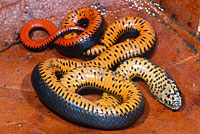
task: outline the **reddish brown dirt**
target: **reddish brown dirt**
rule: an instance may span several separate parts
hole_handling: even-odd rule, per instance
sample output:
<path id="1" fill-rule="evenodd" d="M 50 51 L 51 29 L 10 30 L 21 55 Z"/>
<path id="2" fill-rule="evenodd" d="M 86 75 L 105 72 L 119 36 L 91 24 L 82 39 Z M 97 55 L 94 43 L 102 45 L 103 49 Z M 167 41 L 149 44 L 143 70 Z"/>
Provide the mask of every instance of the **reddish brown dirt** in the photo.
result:
<path id="1" fill-rule="evenodd" d="M 156 46 L 148 57 L 157 64 L 165 69 L 174 79 L 182 91 L 184 96 L 185 103 L 180 111 L 173 112 L 162 105 L 152 98 L 145 83 L 139 81 L 137 83 L 144 93 L 146 102 L 145 111 L 141 118 L 132 126 L 126 129 L 113 131 L 109 131 L 97 130 L 79 126 L 71 123 L 63 119 L 51 112 L 48 108 L 44 106 L 38 98 L 31 84 L 30 76 L 33 68 L 39 62 L 47 58 L 54 57 L 65 58 L 54 50 L 49 50 L 39 53 L 30 52 L 20 44 L 14 46 L 0 54 L 0 134 L 15 133 L 25 134 L 29 133 L 33 134 L 74 133 L 100 133 L 125 134 L 136 133 L 147 134 L 151 133 L 155 134 L 158 133 L 167 134 L 171 133 L 178 134 L 195 134 L 200 133 L 200 74 L 200 44 L 198 40 L 200 34 L 198 30 L 199 20 L 199 4 L 198 0 L 194 1 L 190 0 L 171 0 L 155 1 L 164 8 L 164 12 L 160 11 L 158 5 L 147 0 L 139 0 L 135 2 L 131 0 L 124 0 L 116 2 L 115 0 L 76 0 L 69 2 L 52 0 L 42 1 L 24 0 L 26 1 L 16 0 L 0 1 L 0 47 L 3 47 L 6 42 L 10 43 L 14 41 L 22 26 L 29 20 L 37 18 L 43 18 L 51 21 L 59 27 L 66 14 L 75 9 L 93 4 L 99 5 L 104 13 L 106 13 L 104 16 L 107 26 L 117 19 L 126 16 L 138 16 L 147 20 L 155 29 L 157 36 L 157 41 Z M 103 9 L 105 8 L 106 12 Z"/>

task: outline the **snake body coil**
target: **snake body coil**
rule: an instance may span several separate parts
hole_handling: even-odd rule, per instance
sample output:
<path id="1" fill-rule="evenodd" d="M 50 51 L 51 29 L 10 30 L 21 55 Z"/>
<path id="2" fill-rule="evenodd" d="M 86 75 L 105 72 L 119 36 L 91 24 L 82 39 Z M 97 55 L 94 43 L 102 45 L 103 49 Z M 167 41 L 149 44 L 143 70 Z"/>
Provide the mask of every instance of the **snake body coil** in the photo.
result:
<path id="1" fill-rule="evenodd" d="M 139 53 L 137 54 L 141 55 L 150 50 L 153 46 L 155 42 L 155 33 L 152 27 L 148 22 L 141 18 L 137 17 L 126 17 L 117 20 L 109 26 L 108 27 L 105 32 L 102 41 L 101 39 L 100 45 L 98 44 L 93 46 L 84 52 L 83 55 L 85 55 L 88 57 L 95 57 L 101 53 L 105 50 L 114 45 L 120 42 L 121 37 L 126 36 L 135 38 L 128 41 L 124 41 L 120 44 L 126 44 L 131 46 L 138 50 L 134 53 Z"/>
<path id="2" fill-rule="evenodd" d="M 87 125 L 92 127 L 106 129 L 117 129 L 127 127 L 129 126 L 139 118 L 143 112 L 144 104 L 144 100 L 143 96 L 141 92 L 137 86 L 128 79 L 110 70 L 105 69 L 97 67 L 89 66 L 84 66 L 68 71 L 66 75 L 62 78 L 60 84 L 55 76 L 53 81 L 49 76 L 49 79 L 43 75 L 40 74 L 44 72 L 42 66 L 37 66 L 33 72 L 32 78 L 32 82 L 35 89 L 38 95 L 44 103 L 45 103 L 49 106 L 55 111 L 64 117 L 75 122 Z M 77 94 L 83 87 L 94 87 L 110 93 L 114 95 L 121 100 L 120 105 L 107 104 L 102 106 L 101 101 L 97 102 L 92 102 Z"/>
<path id="3" fill-rule="evenodd" d="M 38 19 L 32 20 L 26 23 L 22 28 L 20 33 L 20 37 L 21 41 L 25 47 L 26 48 L 32 51 L 41 51 L 47 48 L 49 45 L 54 44 L 58 51 L 59 51 L 64 54 L 69 54 L 69 53 L 73 54 L 75 52 L 81 52 L 95 44 L 98 39 L 99 41 L 99 39 L 103 33 L 103 19 L 99 12 L 93 8 L 86 7 L 86 8 L 77 9 L 77 10 L 69 14 L 65 19 L 63 23 L 64 23 L 61 29 L 58 29 L 54 24 L 49 21 L 42 19 Z M 41 41 L 36 41 L 31 39 L 31 32 L 38 29 L 43 30 L 47 32 L 50 36 L 46 39 Z M 70 36 L 66 39 L 62 37 L 65 34 L 70 34 L 74 32 L 79 34 L 76 36 L 72 36 L 70 39 Z"/>
<path id="4" fill-rule="evenodd" d="M 73 54 L 73 52 L 77 52 L 81 50 L 81 52 L 89 48 L 98 42 L 104 31 L 103 27 L 104 25 L 104 21 L 101 15 L 98 11 L 93 8 L 85 7 L 87 8 L 81 8 L 74 11 L 73 11 L 66 16 L 62 24 L 62 27 L 77 26 L 79 26 L 85 29 L 80 35 L 74 35 L 67 37 L 71 39 L 77 38 L 81 40 L 78 41 L 78 45 L 74 45 L 71 47 L 67 47 L 64 42 L 63 45 L 57 45 L 56 47 L 59 52 L 65 55 Z M 67 44 L 68 41 L 69 40 L 65 40 Z M 79 38 L 82 37 L 82 39 Z M 55 44 L 57 42 L 56 40 Z M 76 54 L 77 56 L 77 53 Z"/>
<path id="5" fill-rule="evenodd" d="M 31 21 L 30 21 L 25 24 L 22 28 L 20 33 L 20 37 L 23 44 L 25 48 L 26 48 L 32 51 L 41 51 L 45 49 L 50 46 L 53 42 L 59 38 L 63 40 L 65 39 L 59 36 L 66 34 L 73 32 L 82 32 L 85 30 L 82 28 L 77 26 L 75 27 L 68 27 L 57 30 L 59 29 L 52 23 L 46 20 L 42 19 L 36 19 Z M 37 30 L 35 29 L 39 29 L 47 31 L 47 32 L 50 36 L 44 40 L 39 41 L 35 41 L 30 38 L 31 31 Z M 80 40 L 75 38 L 70 42 L 78 42 L 75 40 Z M 61 41 L 57 43 L 61 45 L 63 42 Z M 64 45 L 66 45 L 70 46 L 72 44 L 68 43 Z"/>

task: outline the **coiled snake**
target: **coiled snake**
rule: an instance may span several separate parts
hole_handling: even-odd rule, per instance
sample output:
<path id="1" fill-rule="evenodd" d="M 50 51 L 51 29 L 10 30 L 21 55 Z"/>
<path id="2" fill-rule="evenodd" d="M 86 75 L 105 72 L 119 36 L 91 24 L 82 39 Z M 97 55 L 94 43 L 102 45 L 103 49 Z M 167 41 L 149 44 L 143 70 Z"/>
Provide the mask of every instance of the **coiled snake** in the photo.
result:
<path id="1" fill-rule="evenodd" d="M 101 45 L 97 45 L 84 51 L 84 55 L 96 57 L 92 60 L 88 61 L 77 61 L 51 58 L 41 62 L 35 67 L 32 73 L 32 83 L 35 90 L 41 100 L 53 110 L 68 120 L 86 125 L 92 127 L 104 129 L 118 129 L 127 127 L 131 125 L 142 115 L 144 108 L 144 97 L 141 90 L 130 80 L 135 77 L 141 77 L 147 84 L 154 98 L 167 107 L 173 110 L 179 110 L 183 103 L 182 94 L 173 79 L 160 67 L 153 63 L 149 60 L 141 57 L 135 57 L 142 55 L 151 48 L 155 43 L 155 35 L 154 31 L 148 22 L 138 17 L 126 17 L 116 21 L 107 28 L 101 41 Z M 93 87 L 105 91 L 100 99 L 93 102 L 86 99 L 82 96 L 78 94 L 81 90 L 89 87 Z M 134 35 L 134 40 L 119 42 L 119 37 L 126 33 Z"/>

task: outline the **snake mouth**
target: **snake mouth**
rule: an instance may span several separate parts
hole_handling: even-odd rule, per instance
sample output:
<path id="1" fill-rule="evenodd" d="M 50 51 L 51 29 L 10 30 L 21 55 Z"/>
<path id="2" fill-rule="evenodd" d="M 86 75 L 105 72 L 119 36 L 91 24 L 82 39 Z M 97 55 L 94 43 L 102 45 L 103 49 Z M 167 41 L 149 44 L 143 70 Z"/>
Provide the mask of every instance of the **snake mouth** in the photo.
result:
<path id="1" fill-rule="evenodd" d="M 182 106 L 184 102 L 183 101 L 183 95 L 181 91 L 182 90 L 178 90 L 178 94 L 180 94 L 174 97 L 174 102 L 173 100 L 172 104 L 171 108 L 172 107 L 171 109 L 174 111 L 178 111 Z"/>
<path id="2" fill-rule="evenodd" d="M 172 104 L 166 104 L 167 107 L 174 111 L 177 111 L 182 107 L 183 103 L 183 99 L 181 97 L 180 100 L 175 101 L 174 100 Z"/>

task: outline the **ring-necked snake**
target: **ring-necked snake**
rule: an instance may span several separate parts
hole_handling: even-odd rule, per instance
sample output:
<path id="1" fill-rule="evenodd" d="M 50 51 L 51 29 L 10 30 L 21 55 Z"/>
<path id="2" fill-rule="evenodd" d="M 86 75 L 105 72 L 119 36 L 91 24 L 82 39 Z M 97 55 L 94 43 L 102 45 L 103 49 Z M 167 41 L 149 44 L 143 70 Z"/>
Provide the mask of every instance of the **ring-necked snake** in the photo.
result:
<path id="1" fill-rule="evenodd" d="M 151 26 L 143 19 L 136 17 L 127 17 L 115 22 L 121 24 L 121 27 L 116 28 L 124 28 L 123 30 L 119 29 L 117 34 L 113 27 L 109 27 L 105 33 L 109 33 L 108 37 L 104 36 L 105 43 L 107 48 L 98 56 L 92 60 L 88 61 L 82 61 L 82 62 L 52 58 L 46 60 L 38 64 L 34 69 L 32 75 L 32 83 L 34 88 L 40 99 L 52 109 L 67 119 L 79 123 L 92 127 L 104 129 L 116 129 L 128 127 L 132 124 L 142 115 L 144 108 L 144 97 L 140 90 L 131 80 L 132 78 L 137 77 L 143 78 L 149 87 L 154 98 L 169 108 L 175 111 L 179 109 L 183 103 L 182 94 L 174 81 L 164 70 L 145 58 L 138 57 L 134 58 L 131 57 L 140 56 L 155 44 L 155 34 Z M 92 102 L 84 98 L 78 94 L 81 90 L 89 87 L 97 88 L 105 92 L 99 100 Z M 133 33 L 138 33 L 136 38 L 128 42 L 120 42 L 114 45 L 113 44 L 118 41 L 118 36 L 126 33 L 124 32 L 132 33 L 129 29 L 133 30 Z M 134 24 L 136 24 L 140 22 L 138 30 Z M 130 28 L 125 26 L 132 26 Z M 113 38 L 110 38 L 111 34 Z"/>

